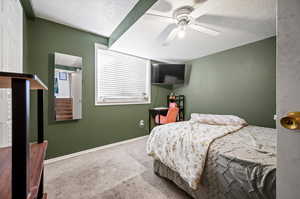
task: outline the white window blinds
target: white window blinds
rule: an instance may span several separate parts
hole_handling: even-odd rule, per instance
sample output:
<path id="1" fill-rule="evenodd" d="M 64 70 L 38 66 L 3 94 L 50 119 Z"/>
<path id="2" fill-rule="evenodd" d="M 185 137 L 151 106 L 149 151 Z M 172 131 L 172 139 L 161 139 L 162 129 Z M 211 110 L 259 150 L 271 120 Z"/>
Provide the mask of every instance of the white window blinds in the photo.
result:
<path id="1" fill-rule="evenodd" d="M 119 104 L 129 104 L 150 103 L 150 61 L 145 59 L 135 57 L 107 50 L 101 48 L 96 46 L 96 105 Z"/>

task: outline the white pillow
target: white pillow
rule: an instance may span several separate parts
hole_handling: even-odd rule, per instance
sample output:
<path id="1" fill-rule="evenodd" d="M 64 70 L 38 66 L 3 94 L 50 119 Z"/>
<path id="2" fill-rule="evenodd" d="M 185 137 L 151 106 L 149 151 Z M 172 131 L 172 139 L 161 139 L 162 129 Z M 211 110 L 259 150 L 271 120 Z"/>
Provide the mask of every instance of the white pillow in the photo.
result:
<path id="1" fill-rule="evenodd" d="M 192 113 L 191 116 L 191 121 L 194 121 L 199 122 L 204 124 L 219 125 L 235 125 L 233 126 L 242 125 L 247 125 L 247 122 L 243 119 L 237 116 L 231 115 L 224 115 L 206 114 Z"/>

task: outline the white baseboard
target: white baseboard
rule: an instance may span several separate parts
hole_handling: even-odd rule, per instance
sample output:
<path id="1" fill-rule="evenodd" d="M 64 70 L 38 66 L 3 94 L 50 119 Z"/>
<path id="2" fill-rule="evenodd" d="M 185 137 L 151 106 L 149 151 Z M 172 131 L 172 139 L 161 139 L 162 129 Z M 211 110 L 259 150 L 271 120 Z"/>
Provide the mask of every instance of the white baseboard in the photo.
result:
<path id="1" fill-rule="evenodd" d="M 120 145 L 132 142 L 137 141 L 144 138 L 148 136 L 148 135 L 144 136 L 143 136 L 127 140 L 114 143 L 98 147 L 82 151 L 66 155 L 50 159 L 46 160 L 45 159 L 45 164 L 51 164 L 60 161 L 65 160 L 71 158 L 72 158 L 85 154 L 101 150 L 109 148 Z"/>

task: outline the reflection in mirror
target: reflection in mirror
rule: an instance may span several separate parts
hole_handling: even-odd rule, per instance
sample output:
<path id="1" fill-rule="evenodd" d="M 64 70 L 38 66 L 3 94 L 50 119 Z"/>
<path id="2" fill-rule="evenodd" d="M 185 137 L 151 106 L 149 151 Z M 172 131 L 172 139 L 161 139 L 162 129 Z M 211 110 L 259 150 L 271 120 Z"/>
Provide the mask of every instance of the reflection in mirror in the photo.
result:
<path id="1" fill-rule="evenodd" d="M 73 120 L 82 118 L 82 62 L 82 58 L 80 57 L 68 55 L 67 54 L 55 53 L 55 66 L 54 79 L 55 111 L 55 121 Z"/>

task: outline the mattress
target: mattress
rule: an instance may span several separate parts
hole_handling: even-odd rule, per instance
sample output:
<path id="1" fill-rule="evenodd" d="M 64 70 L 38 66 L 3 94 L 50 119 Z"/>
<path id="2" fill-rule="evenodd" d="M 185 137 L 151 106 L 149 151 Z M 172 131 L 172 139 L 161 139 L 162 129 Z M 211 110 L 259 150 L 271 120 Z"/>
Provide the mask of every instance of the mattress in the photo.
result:
<path id="1" fill-rule="evenodd" d="M 166 166 L 158 160 L 154 160 L 154 172 L 158 175 L 166 178 L 172 181 L 188 193 L 194 198 L 199 199 L 276 199 L 276 131 L 275 129 L 252 126 L 247 126 L 247 127 L 214 141 L 209 150 L 204 171 L 202 183 L 200 184 L 196 190 L 191 189 L 187 183 L 181 178 L 179 174 Z"/>

